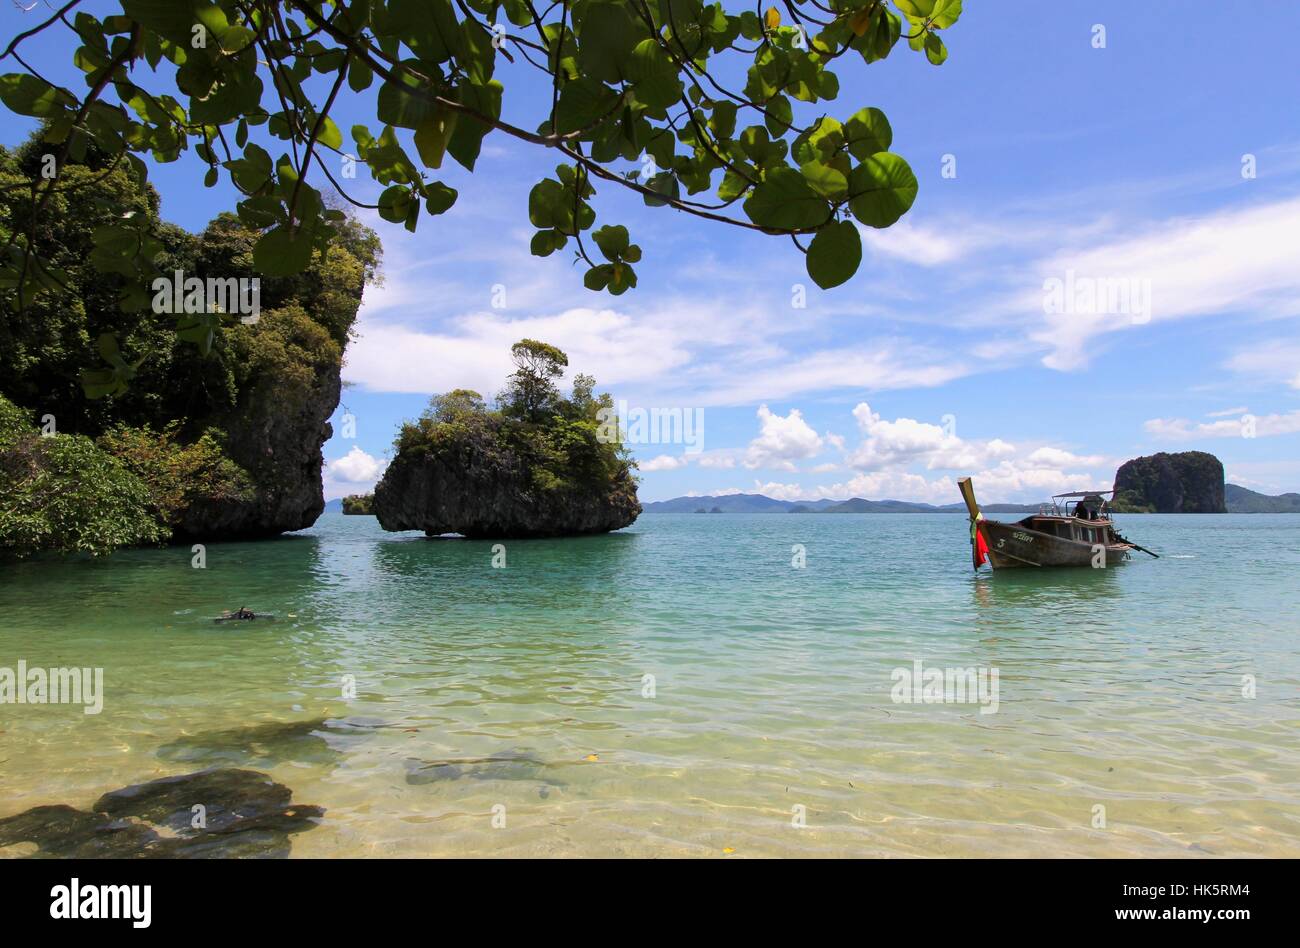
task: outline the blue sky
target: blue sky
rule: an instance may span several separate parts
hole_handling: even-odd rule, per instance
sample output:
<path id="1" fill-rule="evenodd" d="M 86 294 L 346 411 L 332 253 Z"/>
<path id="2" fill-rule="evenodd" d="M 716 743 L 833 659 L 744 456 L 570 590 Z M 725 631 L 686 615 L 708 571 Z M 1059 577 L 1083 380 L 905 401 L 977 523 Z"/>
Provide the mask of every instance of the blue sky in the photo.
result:
<path id="1" fill-rule="evenodd" d="M 344 372 L 348 386 L 325 453 L 327 497 L 367 490 L 378 477 L 400 420 L 417 415 L 430 394 L 458 386 L 496 392 L 509 370 L 508 347 L 520 337 L 543 338 L 568 351 L 572 366 L 633 407 L 703 413 L 702 451 L 677 443 L 638 444 L 643 500 L 744 490 L 785 498 L 865 496 L 956 503 L 955 477 L 972 474 L 982 501 L 1033 501 L 1060 490 L 1108 485 L 1120 461 L 1157 450 L 1208 449 L 1224 460 L 1229 480 L 1270 493 L 1300 490 L 1300 67 L 1289 45 L 1300 28 L 1300 5 L 1291 3 L 1105 2 L 1083 4 L 969 3 L 948 37 L 950 60 L 937 69 L 903 47 L 875 66 L 843 60 L 840 97 L 798 117 L 846 116 L 864 105 L 883 108 L 922 186 L 913 210 L 891 229 L 867 233 L 864 263 L 850 283 L 825 293 L 813 286 L 790 242 L 647 207 L 610 184 L 595 199 L 600 223 L 624 223 L 645 252 L 636 289 L 618 298 L 587 292 L 566 251 L 542 260 L 528 255 L 527 191 L 557 163 L 556 155 L 496 134 L 488 137 L 475 174 L 447 167 L 437 176 L 461 191 L 456 207 L 411 233 L 375 219 L 386 253 L 385 284 L 368 291 Z M 167 218 L 195 230 L 235 201 L 227 185 L 205 191 L 193 160 L 151 169 Z M 1129 312 L 1096 311 L 1077 301 L 1064 312 L 1048 312 L 1044 282 L 1071 276 L 1076 289 L 1107 281 L 1133 291 Z M 525 71 L 506 69 L 505 117 L 532 128 L 549 93 Z M 33 44 L 33 65 L 71 84 L 66 38 L 57 34 Z M 344 99 L 336 118 L 341 128 L 366 119 L 362 102 Z M 7 5 L 0 15 L 10 36 L 36 17 Z M 353 195 L 372 202 L 378 191 L 361 170 Z M 356 418 L 356 438 L 343 438 L 338 421 L 346 409 Z M 11 121 L 3 140 L 16 143 L 26 131 Z M 792 306 L 796 284 L 806 288 L 806 307 Z M 1105 48 L 1093 47 L 1096 24 L 1105 26 Z M 943 177 L 945 155 L 955 159 L 956 177 Z"/>

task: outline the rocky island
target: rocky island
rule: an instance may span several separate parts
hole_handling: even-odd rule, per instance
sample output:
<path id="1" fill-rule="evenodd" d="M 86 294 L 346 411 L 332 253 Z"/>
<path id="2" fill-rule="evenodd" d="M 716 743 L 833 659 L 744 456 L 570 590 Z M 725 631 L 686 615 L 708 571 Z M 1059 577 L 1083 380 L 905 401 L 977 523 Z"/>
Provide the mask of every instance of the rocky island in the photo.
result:
<path id="1" fill-rule="evenodd" d="M 349 495 L 342 498 L 341 503 L 342 513 L 346 515 L 374 515 L 372 493 L 362 495 Z"/>
<path id="2" fill-rule="evenodd" d="M 472 538 L 532 538 L 604 533 L 632 524 L 640 513 L 632 462 L 622 445 L 610 395 L 593 395 L 594 379 L 581 373 L 574 378 L 571 396 L 563 397 L 556 384 L 568 363 L 567 356 L 554 346 L 526 339 L 511 347 L 516 370 L 491 409 L 479 393 L 460 389 L 434 398 L 419 419 L 403 426 L 395 442 L 396 454 L 374 491 L 374 510 L 385 531 L 422 530 L 430 536 L 453 533 Z"/>
<path id="3" fill-rule="evenodd" d="M 1117 471 L 1114 483 L 1114 511 L 1134 513 L 1226 513 L 1224 467 L 1218 458 L 1206 452 L 1191 451 L 1178 453 L 1159 453 L 1127 461 Z"/>

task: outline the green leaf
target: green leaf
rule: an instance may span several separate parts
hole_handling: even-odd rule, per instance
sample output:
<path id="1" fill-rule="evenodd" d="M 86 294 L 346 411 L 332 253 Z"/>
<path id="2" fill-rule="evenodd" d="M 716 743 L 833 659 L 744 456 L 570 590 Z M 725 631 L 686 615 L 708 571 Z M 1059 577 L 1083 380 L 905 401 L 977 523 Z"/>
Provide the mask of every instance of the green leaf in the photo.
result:
<path id="1" fill-rule="evenodd" d="M 426 210 L 432 215 L 437 215 L 445 212 L 453 206 L 458 196 L 458 191 L 440 182 L 433 182 L 426 186 Z"/>
<path id="2" fill-rule="evenodd" d="M 795 230 L 815 227 L 823 223 L 829 215 L 828 203 L 813 190 L 800 172 L 788 167 L 771 168 L 743 205 L 745 212 L 753 222 L 764 227 Z"/>
<path id="3" fill-rule="evenodd" d="M 918 189 L 918 181 L 906 161 L 893 153 L 880 153 L 872 156 L 854 168 L 849 179 L 851 198 L 849 208 L 857 219 L 868 226 L 883 228 L 892 225 L 913 205 Z"/>
<path id="4" fill-rule="evenodd" d="M 768 102 L 765 107 L 765 125 L 773 137 L 782 137 L 790 128 L 793 121 L 793 112 L 791 104 L 787 97 L 779 95 Z"/>
<path id="5" fill-rule="evenodd" d="M 724 175 L 717 192 L 719 199 L 725 202 L 735 199 L 749 187 L 749 182 L 743 176 L 732 170 L 728 170 Z"/>
<path id="6" fill-rule="evenodd" d="M 644 203 L 651 207 L 666 206 L 670 200 L 677 200 L 680 196 L 680 185 L 676 177 L 670 172 L 659 172 L 645 182 L 645 186 L 657 194 L 664 195 L 663 199 L 656 198 L 643 194 Z"/>
<path id="7" fill-rule="evenodd" d="M 190 0 L 122 0 L 121 5 L 124 14 L 165 38 L 188 49 L 193 35 L 191 31 L 196 22 L 195 9 L 196 4 Z"/>
<path id="8" fill-rule="evenodd" d="M 629 247 L 629 233 L 626 227 L 622 225 L 607 225 L 593 232 L 592 237 L 606 259 L 612 262 L 618 262 Z"/>
<path id="9" fill-rule="evenodd" d="M 855 113 L 844 125 L 844 132 L 850 154 L 857 160 L 862 161 L 879 152 L 887 152 L 892 144 L 892 129 L 886 116 L 881 110 L 874 108 L 864 108 Z"/>
<path id="10" fill-rule="evenodd" d="M 926 35 L 924 47 L 927 58 L 932 65 L 941 65 L 946 61 L 948 53 L 945 45 L 940 37 L 934 33 L 930 33 Z"/>
<path id="11" fill-rule="evenodd" d="M 310 235 L 302 228 L 293 233 L 287 225 L 281 225 L 262 235 L 255 244 L 253 250 L 253 263 L 256 270 L 267 276 L 287 276 L 302 272 L 310 264 L 313 246 Z"/>
<path id="12" fill-rule="evenodd" d="M 842 284 L 852 277 L 860 265 L 862 254 L 861 237 L 856 225 L 851 221 L 840 221 L 829 224 L 817 231 L 807 253 L 806 262 L 808 274 L 820 288 L 829 289 Z"/>
<path id="13" fill-rule="evenodd" d="M 811 161 L 800 166 L 800 171 L 809 184 L 819 195 L 832 200 L 841 200 L 848 192 L 848 178 L 844 168 L 818 161 Z"/>
<path id="14" fill-rule="evenodd" d="M 795 159 L 801 165 L 811 161 L 828 161 L 844 146 L 846 139 L 844 127 L 836 120 L 824 115 L 812 126 L 795 140 L 792 152 Z"/>
<path id="15" fill-rule="evenodd" d="M 537 228 L 556 228 L 568 233 L 572 233 L 572 195 L 560 182 L 553 179 L 543 179 L 532 188 L 529 197 L 529 212 L 530 222 Z"/>
<path id="16" fill-rule="evenodd" d="M 355 57 L 349 62 L 348 83 L 353 92 L 362 92 L 371 85 L 374 75 L 372 68 L 364 61 Z"/>
<path id="17" fill-rule="evenodd" d="M 895 6 L 907 16 L 922 19 L 930 16 L 934 9 L 936 0 L 894 0 Z"/>
<path id="18" fill-rule="evenodd" d="M 392 223 L 405 223 L 409 217 L 412 200 L 410 191 L 407 187 L 400 185 L 392 185 L 381 194 L 378 200 L 378 212 L 381 218 Z"/>
<path id="19" fill-rule="evenodd" d="M 641 38 L 626 7 L 621 3 L 606 2 L 588 5 L 582 19 L 577 60 L 582 73 L 605 82 L 615 83 L 625 78 L 631 53 Z"/>
<path id="20" fill-rule="evenodd" d="M 322 145 L 334 149 L 340 149 L 343 142 L 341 132 L 332 118 L 326 116 L 321 124 L 317 139 Z"/>
<path id="21" fill-rule="evenodd" d="M 491 126 L 466 113 L 459 116 L 446 149 L 465 169 L 472 171 L 480 152 L 483 138 L 492 130 Z M 457 85 L 457 101 L 477 112 L 494 120 L 500 117 L 504 87 L 500 81 L 494 79 L 481 85 L 468 81 L 463 81 Z"/>
<path id="22" fill-rule="evenodd" d="M 556 250 L 561 249 L 567 242 L 567 236 L 553 229 L 538 231 L 533 237 L 530 244 L 530 250 L 532 254 L 541 257 L 548 256 Z"/>
<path id="23" fill-rule="evenodd" d="M 427 114 L 415 131 L 414 140 L 418 154 L 426 167 L 440 169 L 446 149 L 457 123 L 457 113 L 445 108 L 436 108 Z"/>
<path id="24" fill-rule="evenodd" d="M 0 98 L 10 110 L 22 115 L 45 118 L 57 115 L 76 104 L 75 98 L 45 81 L 27 74 L 12 73 L 0 76 Z"/>
<path id="25" fill-rule="evenodd" d="M 726 101 L 719 101 L 714 105 L 708 127 L 718 139 L 726 139 L 731 137 L 735 130 L 738 107 L 737 103 Z"/>
<path id="26" fill-rule="evenodd" d="M 956 23 L 962 12 L 962 0 L 934 0 L 932 11 L 929 15 L 933 26 L 940 29 L 947 29 Z"/>

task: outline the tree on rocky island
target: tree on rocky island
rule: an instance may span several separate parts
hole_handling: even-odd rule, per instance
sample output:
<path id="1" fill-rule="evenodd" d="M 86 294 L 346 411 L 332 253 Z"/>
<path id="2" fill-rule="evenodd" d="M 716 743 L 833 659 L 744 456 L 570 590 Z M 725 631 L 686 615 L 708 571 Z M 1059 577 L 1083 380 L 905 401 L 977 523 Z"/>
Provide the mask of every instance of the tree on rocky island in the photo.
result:
<path id="1" fill-rule="evenodd" d="M 512 345 L 511 354 L 516 370 L 509 379 L 506 392 L 502 399 L 504 410 L 511 415 L 531 421 L 539 421 L 553 413 L 560 397 L 556 381 L 562 377 L 568 364 L 567 355 L 554 346 L 531 339 L 524 339 Z"/>
<path id="2" fill-rule="evenodd" d="M 559 348 L 534 340 L 523 340 L 512 348 L 517 370 L 491 408 L 477 392 L 461 389 L 433 397 L 419 419 L 403 424 L 395 441 L 396 454 L 374 492 L 373 508 L 384 530 L 422 529 L 430 536 L 451 533 L 484 538 L 544 537 L 607 532 L 631 524 L 640 513 L 633 462 L 620 439 L 607 434 L 618 429 L 611 396 L 594 394 L 595 379 L 586 375 L 575 375 L 571 397 L 564 398 L 556 384 L 569 360 Z"/>
<path id="3" fill-rule="evenodd" d="M 265 277 L 298 274 L 339 240 L 347 219 L 311 182 L 321 177 L 346 199 L 414 232 L 422 216 L 442 214 L 458 200 L 456 190 L 430 177 L 448 157 L 473 172 L 486 135 L 505 135 L 558 156 L 562 162 L 532 188 L 528 201 L 532 253 L 545 257 L 570 245 L 588 288 L 617 295 L 634 286 L 642 251 L 622 224 L 596 225 L 596 184 L 633 191 L 648 205 L 793 240 L 813 281 L 825 288 L 841 285 L 858 270 L 862 254 L 858 225 L 887 228 L 912 206 L 919 184 L 907 162 L 892 151 L 893 133 L 885 113 L 868 106 L 828 112 L 841 87 L 832 65 L 883 61 L 901 40 L 937 66 L 948 58 L 942 34 L 959 20 L 963 0 L 798 0 L 734 14 L 704 0 L 560 0 L 540 8 L 527 0 L 118 0 L 117 12 L 98 17 L 71 0 L 10 40 L 0 57 L 20 70 L 0 75 L 0 100 L 12 112 L 44 121 L 40 159 L 13 188 L 28 203 L 20 225 L 8 230 L 0 260 L 0 306 L 17 313 L 66 284 L 56 245 L 40 230 L 57 197 L 85 184 L 67 171 L 93 153 L 144 186 L 146 162 L 173 162 L 192 151 L 208 188 L 225 176 L 239 193 L 238 218 L 257 234 L 250 265 Z M 144 312 L 165 244 L 147 216 L 133 215 L 95 227 L 90 262 L 102 273 L 116 275 L 115 302 L 126 314 Z M 46 33 L 67 36 L 72 63 L 86 75 L 84 91 L 56 86 L 29 65 L 24 44 Z M 523 126 L 502 118 L 506 84 L 535 83 L 539 74 L 551 94 Z M 86 387 L 96 398 L 129 385 L 137 354 L 96 368 L 108 381 Z M 176 320 L 175 332 L 198 345 L 230 322 L 207 313 Z M 383 189 L 373 204 L 349 195 L 344 183 L 360 164 Z M 349 146 L 334 117 L 350 96 L 379 123 L 352 125 Z"/>

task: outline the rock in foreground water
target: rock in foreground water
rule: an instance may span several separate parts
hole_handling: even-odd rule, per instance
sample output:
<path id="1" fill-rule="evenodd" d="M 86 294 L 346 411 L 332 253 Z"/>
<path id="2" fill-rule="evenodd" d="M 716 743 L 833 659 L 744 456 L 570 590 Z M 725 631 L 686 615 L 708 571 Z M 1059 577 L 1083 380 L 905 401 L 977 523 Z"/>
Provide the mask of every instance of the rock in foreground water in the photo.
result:
<path id="1" fill-rule="evenodd" d="M 291 849 L 290 835 L 312 829 L 325 812 L 321 807 L 291 804 L 291 790 L 260 771 L 218 769 L 160 779 L 103 794 L 88 813 L 65 805 L 40 806 L 0 821 L 0 849 L 35 845 L 34 858 L 287 858 Z"/>

